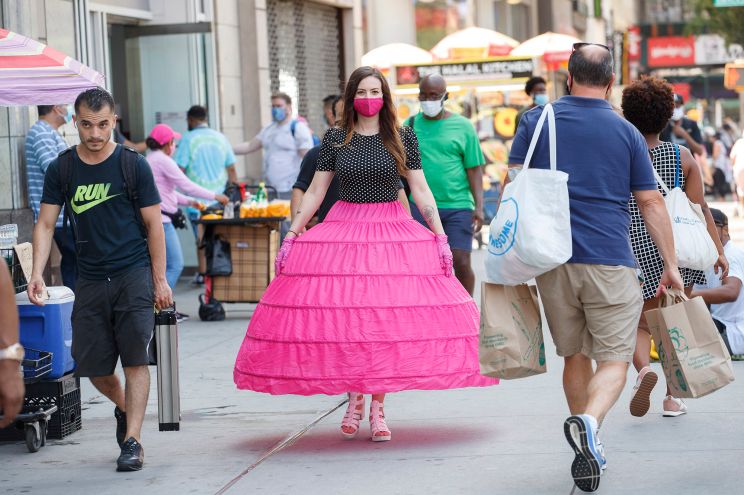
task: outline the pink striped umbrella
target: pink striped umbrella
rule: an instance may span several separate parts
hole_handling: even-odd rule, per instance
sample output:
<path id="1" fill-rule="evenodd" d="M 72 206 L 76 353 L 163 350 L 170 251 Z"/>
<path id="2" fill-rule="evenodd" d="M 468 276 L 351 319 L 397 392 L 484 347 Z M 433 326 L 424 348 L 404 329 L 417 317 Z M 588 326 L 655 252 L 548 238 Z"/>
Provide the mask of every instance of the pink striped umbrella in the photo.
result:
<path id="1" fill-rule="evenodd" d="M 0 28 L 0 106 L 29 105 L 48 105 L 72 103 L 82 91 L 105 84 L 104 76 L 88 67 L 56 50 L 32 39 L 4 29 Z"/>

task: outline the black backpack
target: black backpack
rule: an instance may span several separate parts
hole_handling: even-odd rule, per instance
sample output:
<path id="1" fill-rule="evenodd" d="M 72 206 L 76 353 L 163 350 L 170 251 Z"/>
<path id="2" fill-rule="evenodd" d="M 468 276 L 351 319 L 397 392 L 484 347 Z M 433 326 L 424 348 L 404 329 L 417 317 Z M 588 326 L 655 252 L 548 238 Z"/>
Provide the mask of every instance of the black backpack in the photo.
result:
<path id="1" fill-rule="evenodd" d="M 147 239 L 147 231 L 140 211 L 137 186 L 138 180 L 137 166 L 138 152 L 128 147 L 121 145 L 120 163 L 124 181 L 124 190 L 133 207 L 136 220 L 140 228 L 143 239 Z M 72 152 L 74 145 L 61 152 L 58 156 L 58 163 L 61 188 L 64 200 L 63 228 L 70 224 L 76 245 L 81 243 L 76 223 L 69 201 L 70 185 L 72 181 L 73 167 L 73 159 Z"/>

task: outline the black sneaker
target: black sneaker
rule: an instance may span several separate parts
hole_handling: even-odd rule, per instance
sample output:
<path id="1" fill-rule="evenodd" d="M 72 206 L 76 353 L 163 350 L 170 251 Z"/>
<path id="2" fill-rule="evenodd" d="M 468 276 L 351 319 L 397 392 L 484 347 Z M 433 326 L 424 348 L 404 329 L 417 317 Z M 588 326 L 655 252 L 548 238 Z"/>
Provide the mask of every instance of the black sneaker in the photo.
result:
<path id="1" fill-rule="evenodd" d="M 142 469 L 144 457 L 144 450 L 141 444 L 131 437 L 121 445 L 121 453 L 117 461 L 117 471 L 123 472 L 126 471 L 137 471 Z"/>
<path id="2" fill-rule="evenodd" d="M 126 413 L 117 407 L 115 407 L 114 414 L 117 422 L 116 437 L 118 445 L 121 447 L 125 440 L 127 431 L 127 422 Z"/>
<path id="3" fill-rule="evenodd" d="M 178 312 L 177 311 L 176 316 L 177 323 L 180 323 L 185 321 L 189 319 L 189 315 L 182 313 Z"/>

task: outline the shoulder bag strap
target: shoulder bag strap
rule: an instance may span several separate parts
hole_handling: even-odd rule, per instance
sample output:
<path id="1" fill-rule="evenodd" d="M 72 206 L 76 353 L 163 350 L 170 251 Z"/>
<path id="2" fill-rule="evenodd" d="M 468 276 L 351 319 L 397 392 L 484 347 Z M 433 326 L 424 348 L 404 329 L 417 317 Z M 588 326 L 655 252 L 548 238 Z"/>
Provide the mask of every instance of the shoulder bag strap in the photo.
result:
<path id="1" fill-rule="evenodd" d="M 548 120 L 548 136 L 549 144 L 550 166 L 550 170 L 557 171 L 555 118 L 554 111 L 551 103 L 545 105 L 535 128 L 522 169 L 528 169 L 539 137 L 541 133 L 546 117 Z"/>
<path id="2" fill-rule="evenodd" d="M 670 190 L 660 176 L 658 172 L 653 164 L 653 158 L 652 161 L 652 170 L 654 175 L 657 182 L 661 187 L 664 192 L 668 195 L 670 192 Z"/>
<path id="3" fill-rule="evenodd" d="M 676 188 L 681 187 L 681 181 L 680 177 L 682 172 L 681 171 L 681 162 L 679 145 L 673 144 L 675 152 L 675 180 L 674 187 Z"/>
<path id="4" fill-rule="evenodd" d="M 137 169 L 138 153 L 128 147 L 122 146 L 120 159 L 120 163 L 124 180 L 124 189 L 133 207 L 136 220 L 139 225 L 143 237 L 147 238 L 147 233 L 140 209 L 138 193 L 138 173 Z"/>
<path id="5" fill-rule="evenodd" d="M 67 228 L 69 223 L 75 243 L 77 244 L 79 237 L 76 223 L 70 203 L 70 193 L 73 171 L 73 160 L 72 153 L 73 147 L 69 147 L 58 155 L 59 174 L 61 185 L 61 190 L 63 197 L 63 228 Z"/>

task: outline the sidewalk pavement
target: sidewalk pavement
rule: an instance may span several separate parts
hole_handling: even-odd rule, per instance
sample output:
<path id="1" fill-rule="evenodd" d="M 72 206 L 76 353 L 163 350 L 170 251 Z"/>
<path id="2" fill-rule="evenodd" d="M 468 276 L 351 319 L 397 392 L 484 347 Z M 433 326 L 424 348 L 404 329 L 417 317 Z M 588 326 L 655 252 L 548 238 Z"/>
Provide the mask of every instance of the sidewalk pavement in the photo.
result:
<path id="1" fill-rule="evenodd" d="M 180 432 L 158 432 L 155 371 L 142 441 L 146 451 L 144 470 L 134 473 L 115 473 L 117 452 L 113 406 L 96 392 L 88 381 L 83 380 L 83 429 L 62 440 L 52 440 L 37 453 L 29 454 L 23 443 L 0 444 L 0 493 L 42 494 L 208 494 L 212 493 L 286 495 L 372 494 L 431 495 L 513 495 L 570 494 L 574 487 L 569 471 L 573 456 L 563 435 L 563 421 L 568 414 L 561 386 L 561 365 L 547 336 L 548 374 L 502 383 L 496 387 L 447 391 L 405 392 L 388 396 L 386 414 L 394 439 L 384 443 L 371 443 L 366 418 L 357 439 L 345 442 L 338 432 L 345 405 L 341 396 L 275 396 L 235 390 L 232 380 L 232 369 L 253 305 L 227 305 L 227 320 L 216 324 L 197 321 L 197 291 L 183 285 L 177 292 L 179 308 L 193 316 L 180 326 L 182 420 Z M 648 493 L 684 495 L 741 493 L 741 467 L 744 445 L 744 361 L 733 363 L 739 381 L 705 398 L 688 401 L 689 414 L 678 418 L 661 418 L 662 384 L 653 391 L 651 411 L 645 418 L 632 418 L 627 409 L 635 372 L 631 370 L 623 396 L 606 421 L 601 433 L 607 450 L 608 468 L 597 493 L 609 495 Z M 473 262 L 482 280 L 485 250 L 475 253 Z M 659 364 L 652 366 L 663 377 Z"/>

